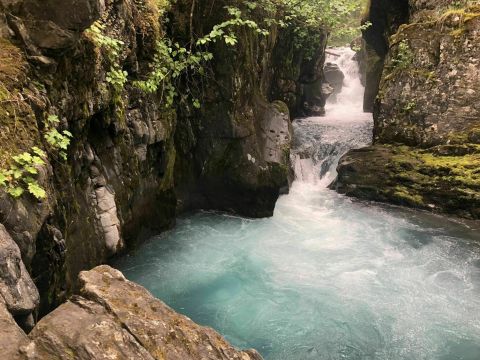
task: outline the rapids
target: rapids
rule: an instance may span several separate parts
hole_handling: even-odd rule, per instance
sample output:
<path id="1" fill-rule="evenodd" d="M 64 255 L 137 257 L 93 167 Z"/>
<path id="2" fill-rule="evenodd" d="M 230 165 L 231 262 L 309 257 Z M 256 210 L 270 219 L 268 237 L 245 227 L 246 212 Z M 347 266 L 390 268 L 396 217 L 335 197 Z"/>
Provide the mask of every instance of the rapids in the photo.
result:
<path id="1" fill-rule="evenodd" d="M 115 264 L 131 280 L 138 282 L 175 309 L 201 324 L 213 327 L 237 347 L 258 349 L 267 360 L 339 359 L 418 360 L 480 360 L 480 233 L 477 225 L 413 210 L 353 200 L 326 189 L 335 176 L 335 168 L 340 156 L 351 148 L 364 146 L 371 141 L 372 117 L 361 111 L 363 89 L 358 78 L 358 70 L 349 49 L 337 49 L 341 56 L 327 60 L 337 63 L 345 74 L 345 85 L 335 104 L 328 104 L 326 117 L 301 119 L 294 121 L 295 140 L 292 157 L 297 178 L 289 194 L 279 198 L 273 218 L 255 220 L 211 212 L 199 212 L 179 219 L 176 228 L 153 238 L 138 249 Z"/>

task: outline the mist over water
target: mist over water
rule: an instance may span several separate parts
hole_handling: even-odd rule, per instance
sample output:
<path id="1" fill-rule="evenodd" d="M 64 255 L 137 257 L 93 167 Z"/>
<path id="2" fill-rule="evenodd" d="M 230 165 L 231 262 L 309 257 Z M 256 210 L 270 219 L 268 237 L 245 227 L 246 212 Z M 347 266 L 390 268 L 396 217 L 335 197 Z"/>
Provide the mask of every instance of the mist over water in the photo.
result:
<path id="1" fill-rule="evenodd" d="M 327 117 L 302 119 L 294 122 L 295 135 L 293 157 L 297 179 L 289 194 L 279 198 L 273 218 L 254 220 L 210 212 L 202 212 L 180 218 L 175 229 L 153 238 L 134 253 L 115 264 L 128 278 L 141 284 L 172 307 L 201 324 L 213 327 L 237 347 L 257 349 L 268 360 L 338 359 L 413 360 L 480 360 L 480 232 L 478 224 L 460 222 L 422 212 L 352 200 L 325 188 L 335 177 L 335 168 L 340 156 L 349 149 L 363 146 L 371 142 L 372 116 L 361 112 L 363 89 L 358 78 L 358 70 L 349 49 L 336 49 L 342 56 L 326 60 L 339 64 L 346 76 L 344 87 L 337 103 L 327 104 Z"/>

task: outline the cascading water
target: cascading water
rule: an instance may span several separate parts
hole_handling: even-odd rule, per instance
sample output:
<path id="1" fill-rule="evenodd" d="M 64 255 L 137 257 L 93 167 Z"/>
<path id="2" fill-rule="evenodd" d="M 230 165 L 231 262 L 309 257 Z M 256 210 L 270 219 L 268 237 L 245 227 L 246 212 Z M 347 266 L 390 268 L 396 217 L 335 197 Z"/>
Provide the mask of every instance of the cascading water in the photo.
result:
<path id="1" fill-rule="evenodd" d="M 413 360 L 480 360 L 480 237 L 478 229 L 446 218 L 415 211 L 351 200 L 325 188 L 335 176 L 335 166 L 340 156 L 350 148 L 363 146 L 370 141 L 372 121 L 370 116 L 361 112 L 362 90 L 350 49 L 337 50 L 341 56 L 329 59 L 338 64 L 346 76 L 343 90 L 337 97 L 337 103 L 327 104 L 327 117 L 302 119 L 294 122 L 295 144 L 293 154 L 297 178 L 289 194 L 280 197 L 273 218 L 256 220 L 209 212 L 202 212 L 179 219 L 176 229 L 152 239 L 134 253 L 116 264 L 130 279 L 143 285 L 174 308 L 201 324 L 212 326 L 239 348 L 257 348 L 268 360 L 338 359 Z"/>
<path id="2" fill-rule="evenodd" d="M 352 58 L 354 54 L 352 50 L 345 48 L 335 50 L 336 55 L 327 56 L 327 62 L 336 63 L 345 76 L 344 83 L 342 90 L 336 97 L 336 103 L 327 102 L 326 117 L 319 117 L 300 119 L 293 123 L 294 131 L 293 160 L 296 177 L 300 181 L 316 184 L 320 187 L 324 187 L 336 177 L 335 169 L 338 159 L 350 149 L 365 146 L 371 141 L 372 127 L 372 115 L 362 111 L 364 89 L 360 81 L 358 65 Z"/>

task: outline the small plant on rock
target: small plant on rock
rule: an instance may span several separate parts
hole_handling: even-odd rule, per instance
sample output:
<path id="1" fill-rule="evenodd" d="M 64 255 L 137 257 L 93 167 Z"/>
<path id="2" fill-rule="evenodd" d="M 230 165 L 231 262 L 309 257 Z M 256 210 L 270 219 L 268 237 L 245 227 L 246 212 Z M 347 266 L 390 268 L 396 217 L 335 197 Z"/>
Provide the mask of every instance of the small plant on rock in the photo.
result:
<path id="1" fill-rule="evenodd" d="M 398 45 L 397 55 L 395 57 L 392 61 L 392 63 L 396 69 L 405 69 L 409 67 L 413 62 L 414 58 L 413 52 L 411 50 L 407 41 L 408 40 L 402 40 Z"/>
<path id="2" fill-rule="evenodd" d="M 45 165 L 45 161 L 46 155 L 44 151 L 37 147 L 32 147 L 31 152 L 26 152 L 12 157 L 12 163 L 8 169 L 0 169 L 0 188 L 4 188 L 6 192 L 14 198 L 18 198 L 23 195 L 25 191 L 27 191 L 38 199 L 42 199 L 46 197 L 46 192 L 39 184 L 36 178 L 39 166 Z"/>
<path id="3" fill-rule="evenodd" d="M 67 160 L 67 155 L 66 151 L 70 143 L 73 136 L 68 130 L 64 130 L 61 132 L 58 131 L 55 126 L 60 122 L 57 115 L 49 115 L 45 123 L 45 128 L 46 132 L 44 135 L 45 139 L 50 146 L 54 149 L 59 151 L 59 155 L 63 160 Z"/>
<path id="4" fill-rule="evenodd" d="M 106 81 L 111 84 L 114 89 L 118 92 L 122 91 L 127 81 L 128 73 L 121 68 L 120 63 L 120 57 L 124 43 L 124 42 L 104 34 L 105 26 L 98 21 L 91 25 L 91 27 L 85 31 L 91 38 L 94 43 L 100 48 L 105 49 L 106 55 L 111 65 L 106 77 Z"/>

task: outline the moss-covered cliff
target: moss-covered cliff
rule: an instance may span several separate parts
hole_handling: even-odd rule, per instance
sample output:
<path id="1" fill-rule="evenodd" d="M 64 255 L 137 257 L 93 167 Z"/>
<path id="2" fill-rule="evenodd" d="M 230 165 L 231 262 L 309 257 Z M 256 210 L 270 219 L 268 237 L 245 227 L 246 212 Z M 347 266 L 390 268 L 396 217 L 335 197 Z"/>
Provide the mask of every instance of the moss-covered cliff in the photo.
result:
<path id="1" fill-rule="evenodd" d="M 388 35 L 388 49 L 374 106 L 374 147 L 351 152 L 342 159 L 339 166 L 339 177 L 335 187 L 342 193 L 369 199 L 391 202 L 478 219 L 480 215 L 480 150 L 479 143 L 480 109 L 478 100 L 480 91 L 480 6 L 472 1 L 461 2 L 453 6 L 447 1 L 409 1 L 410 20 Z M 383 22 L 395 15 L 386 11 Z M 365 33 L 366 41 L 371 41 L 372 35 Z M 384 32 L 377 34 L 379 39 L 383 38 Z M 366 86 L 375 87 L 371 83 Z"/>

